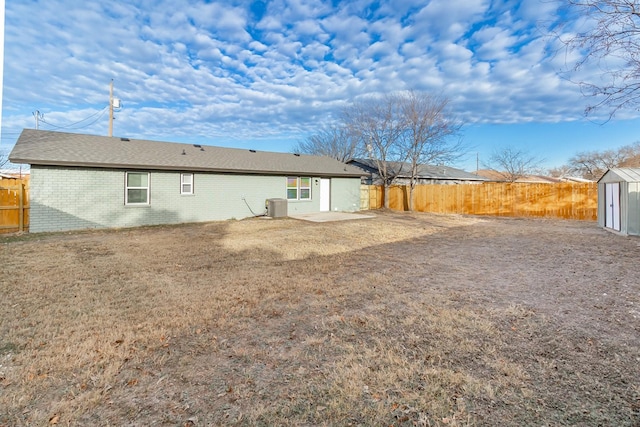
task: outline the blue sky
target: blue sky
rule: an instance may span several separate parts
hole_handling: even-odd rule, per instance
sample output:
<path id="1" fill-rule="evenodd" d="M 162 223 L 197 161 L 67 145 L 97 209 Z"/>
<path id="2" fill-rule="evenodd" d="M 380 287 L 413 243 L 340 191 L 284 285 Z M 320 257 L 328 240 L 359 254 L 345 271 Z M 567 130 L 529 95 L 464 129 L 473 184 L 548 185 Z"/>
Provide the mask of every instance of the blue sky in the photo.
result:
<path id="1" fill-rule="evenodd" d="M 39 128 L 107 135 L 109 83 L 113 78 L 116 97 L 122 100 L 122 108 L 116 112 L 113 135 L 286 152 L 322 125 L 333 122 L 343 108 L 358 97 L 408 89 L 426 91 L 447 96 L 456 115 L 464 122 L 463 139 L 470 148 L 468 156 L 455 166 L 475 171 L 477 153 L 483 163 L 494 148 L 509 146 L 522 147 L 545 160 L 544 166 L 559 166 L 578 151 L 614 148 L 640 140 L 640 115 L 635 111 L 622 111 L 604 125 L 585 120 L 582 113 L 589 100 L 583 97 L 578 87 L 561 74 L 575 58 L 555 53 L 560 47 L 556 39 L 548 36 L 548 28 L 562 16 L 555 2 L 548 0 L 509 1 L 465 0 L 359 0 L 187 1 L 141 0 L 121 1 L 41 0 L 6 0 L 2 131 L 0 151 L 9 152 L 22 129 L 35 127 L 34 111 L 44 114 Z M 597 78 L 598 69 L 584 69 L 570 77 L 575 80 Z"/>

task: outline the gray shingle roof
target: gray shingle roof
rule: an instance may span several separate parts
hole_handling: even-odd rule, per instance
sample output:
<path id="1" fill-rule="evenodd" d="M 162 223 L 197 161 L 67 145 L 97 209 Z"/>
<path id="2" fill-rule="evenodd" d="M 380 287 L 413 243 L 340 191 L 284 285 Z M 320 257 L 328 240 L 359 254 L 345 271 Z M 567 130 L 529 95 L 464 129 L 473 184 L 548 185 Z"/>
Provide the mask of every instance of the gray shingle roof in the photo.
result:
<path id="1" fill-rule="evenodd" d="M 446 166 L 437 166 L 424 164 L 418 166 L 418 178 L 425 179 L 450 180 L 485 181 L 490 181 L 486 178 L 458 169 Z M 387 162 L 387 167 L 391 168 L 392 174 L 396 172 L 398 177 L 409 178 L 411 165 L 409 163 L 395 162 Z M 355 166 L 362 166 L 363 170 L 377 174 L 377 166 L 374 160 L 368 159 L 353 159 L 348 162 Z"/>
<path id="2" fill-rule="evenodd" d="M 361 177 L 362 170 L 327 157 L 227 148 L 204 145 L 200 147 L 192 144 L 175 143 L 123 138 L 28 129 L 24 129 L 9 157 L 13 163 L 25 163 L 33 165 L 48 165 L 111 168 L 178 170 L 252 174 L 301 174 L 318 176 L 353 177 Z"/>
<path id="3" fill-rule="evenodd" d="M 628 182 L 640 182 L 640 168 L 634 168 L 630 167 L 624 168 L 612 168 L 607 171 L 600 179 L 601 181 L 607 175 L 614 175 L 623 181 Z M 611 176 L 607 176 L 608 180 L 611 181 Z"/>

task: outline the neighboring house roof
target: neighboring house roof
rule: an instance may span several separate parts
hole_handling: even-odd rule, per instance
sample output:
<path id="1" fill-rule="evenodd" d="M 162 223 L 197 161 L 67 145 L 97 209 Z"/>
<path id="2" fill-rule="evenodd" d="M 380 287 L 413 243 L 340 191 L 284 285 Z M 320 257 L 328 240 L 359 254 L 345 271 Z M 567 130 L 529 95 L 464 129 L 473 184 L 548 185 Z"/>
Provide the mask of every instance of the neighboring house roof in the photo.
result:
<path id="1" fill-rule="evenodd" d="M 8 172 L 0 173 L 0 178 L 11 179 L 20 179 L 24 180 L 30 178 L 30 172 L 27 168 L 27 170 L 23 170 L 22 172 Z"/>
<path id="2" fill-rule="evenodd" d="M 611 168 L 602 176 L 598 182 L 602 181 L 606 177 L 608 182 L 613 182 L 618 177 L 619 181 L 632 182 L 640 182 L 640 168 Z"/>
<path id="3" fill-rule="evenodd" d="M 518 179 L 514 182 L 521 183 L 558 183 L 563 181 L 558 178 L 551 177 L 540 175 L 527 175 Z M 506 173 L 498 171 L 484 169 L 486 170 L 478 170 L 476 173 L 481 176 L 485 177 L 490 180 L 495 181 L 508 181 Z"/>
<path id="4" fill-rule="evenodd" d="M 13 163 L 27 163 L 33 165 L 44 165 L 86 167 L 199 171 L 230 173 L 263 174 L 307 174 L 316 176 L 359 177 L 363 174 L 360 169 L 350 166 L 328 157 L 315 156 L 218 147 L 205 145 L 176 143 L 114 137 L 99 136 L 29 129 L 24 129 L 9 157 Z"/>
<path id="5" fill-rule="evenodd" d="M 417 178 L 422 179 L 445 180 L 487 181 L 485 177 L 480 176 L 458 169 L 447 166 L 424 165 L 418 165 L 418 174 Z M 387 167 L 390 168 L 391 174 L 404 178 L 410 178 L 411 165 L 409 163 L 395 162 L 387 162 Z M 347 163 L 361 168 L 368 173 L 377 175 L 377 166 L 375 161 L 370 159 L 353 159 L 347 162 Z"/>
<path id="6" fill-rule="evenodd" d="M 593 180 L 579 177 L 569 176 L 565 176 L 558 178 L 559 179 L 563 182 L 582 183 L 589 183 L 596 182 Z"/>

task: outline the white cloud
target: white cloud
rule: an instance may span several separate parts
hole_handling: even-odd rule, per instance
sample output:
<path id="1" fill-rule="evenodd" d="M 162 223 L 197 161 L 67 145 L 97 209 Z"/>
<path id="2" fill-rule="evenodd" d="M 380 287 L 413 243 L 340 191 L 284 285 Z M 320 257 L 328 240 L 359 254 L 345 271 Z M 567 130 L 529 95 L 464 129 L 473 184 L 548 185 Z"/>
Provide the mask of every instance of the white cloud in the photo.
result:
<path id="1" fill-rule="evenodd" d="M 359 17 L 340 14 L 335 15 L 332 15 L 321 20 L 321 25 L 325 30 L 333 35 L 333 40 L 335 40 L 334 48 L 338 48 L 337 44 L 344 43 L 359 46 L 369 43 L 370 38 L 365 31 L 368 25 L 367 21 Z"/>
<path id="2" fill-rule="evenodd" d="M 443 40 L 455 40 L 462 36 L 469 26 L 486 12 L 488 8 L 488 2 L 485 0 L 433 0 L 426 5 L 415 17 L 415 28 L 420 32 L 429 34 Z"/>
<path id="3" fill-rule="evenodd" d="M 256 28 L 261 30 L 278 31 L 282 30 L 284 27 L 280 17 L 273 15 L 267 15 L 269 16 L 264 16 L 260 22 L 256 24 Z"/>
<path id="4" fill-rule="evenodd" d="M 558 8 L 562 6 L 562 2 L 557 2 L 546 0 L 529 0 L 527 1 L 520 1 L 517 5 L 517 14 L 525 20 L 530 22 L 541 23 L 548 20 L 557 14 Z"/>
<path id="5" fill-rule="evenodd" d="M 318 22 L 314 20 L 307 19 L 302 21 L 296 22 L 293 27 L 292 33 L 299 35 L 306 36 L 318 36 L 323 34 L 323 31 Z"/>
<path id="6" fill-rule="evenodd" d="M 497 27 L 484 27 L 473 34 L 472 39 L 479 44 L 474 53 L 482 60 L 498 60 L 507 57 L 510 53 L 509 51 L 518 40 L 509 30 Z"/>
<path id="7" fill-rule="evenodd" d="M 269 12 L 274 13 L 277 11 L 284 19 L 291 23 L 308 19 L 314 19 L 320 17 L 330 11 L 330 6 L 320 0 L 272 0 L 269 5 Z"/>
<path id="8" fill-rule="evenodd" d="M 456 111 L 472 122 L 506 122 L 572 119 L 580 115 L 585 105 L 576 86 L 556 75 L 566 65 L 563 57 L 550 55 L 548 41 L 542 37 L 540 25 L 556 9 L 547 2 L 506 2 L 489 4 L 487 0 L 424 0 L 340 2 L 334 9 L 328 0 L 272 0 L 256 13 L 244 1 L 165 1 L 137 0 L 106 3 L 90 0 L 80 3 L 51 0 L 38 3 L 8 2 L 6 11 L 4 113 L 3 127 L 12 130 L 33 124 L 32 110 L 39 109 L 60 123 L 72 123 L 106 106 L 109 80 L 114 79 L 116 96 L 126 105 L 118 114 L 116 129 L 122 134 L 170 139 L 173 135 L 193 137 L 232 133 L 237 138 L 307 131 L 338 114 L 341 107 L 358 96 L 404 89 L 428 90 L 449 96 Z M 97 123 L 84 130 L 104 133 L 105 123 Z M 582 70 L 580 77 L 596 77 L 598 70 Z M 577 58 L 567 57 L 568 64 Z"/>
<path id="9" fill-rule="evenodd" d="M 211 34 L 229 41 L 234 41 L 245 42 L 252 39 L 246 30 L 247 22 L 247 12 L 244 8 L 234 7 L 219 3 L 198 3 L 187 9 L 187 16 L 199 27 L 205 29 Z"/>

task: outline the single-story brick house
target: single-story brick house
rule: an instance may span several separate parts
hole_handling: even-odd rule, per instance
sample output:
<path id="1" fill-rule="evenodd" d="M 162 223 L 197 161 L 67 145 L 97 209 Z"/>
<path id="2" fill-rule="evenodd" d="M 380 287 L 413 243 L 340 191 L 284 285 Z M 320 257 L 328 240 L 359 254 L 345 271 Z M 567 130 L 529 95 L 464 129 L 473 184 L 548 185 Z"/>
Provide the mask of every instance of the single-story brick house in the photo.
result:
<path id="1" fill-rule="evenodd" d="M 30 232 L 42 232 L 92 228 L 124 227 L 246 218 L 265 214 L 267 201 L 271 199 L 285 199 L 288 214 L 327 211 L 354 211 L 359 210 L 361 170 L 327 157 L 226 148 L 210 146 L 26 129 L 21 134 L 9 157 L 12 163 L 30 164 Z"/>

